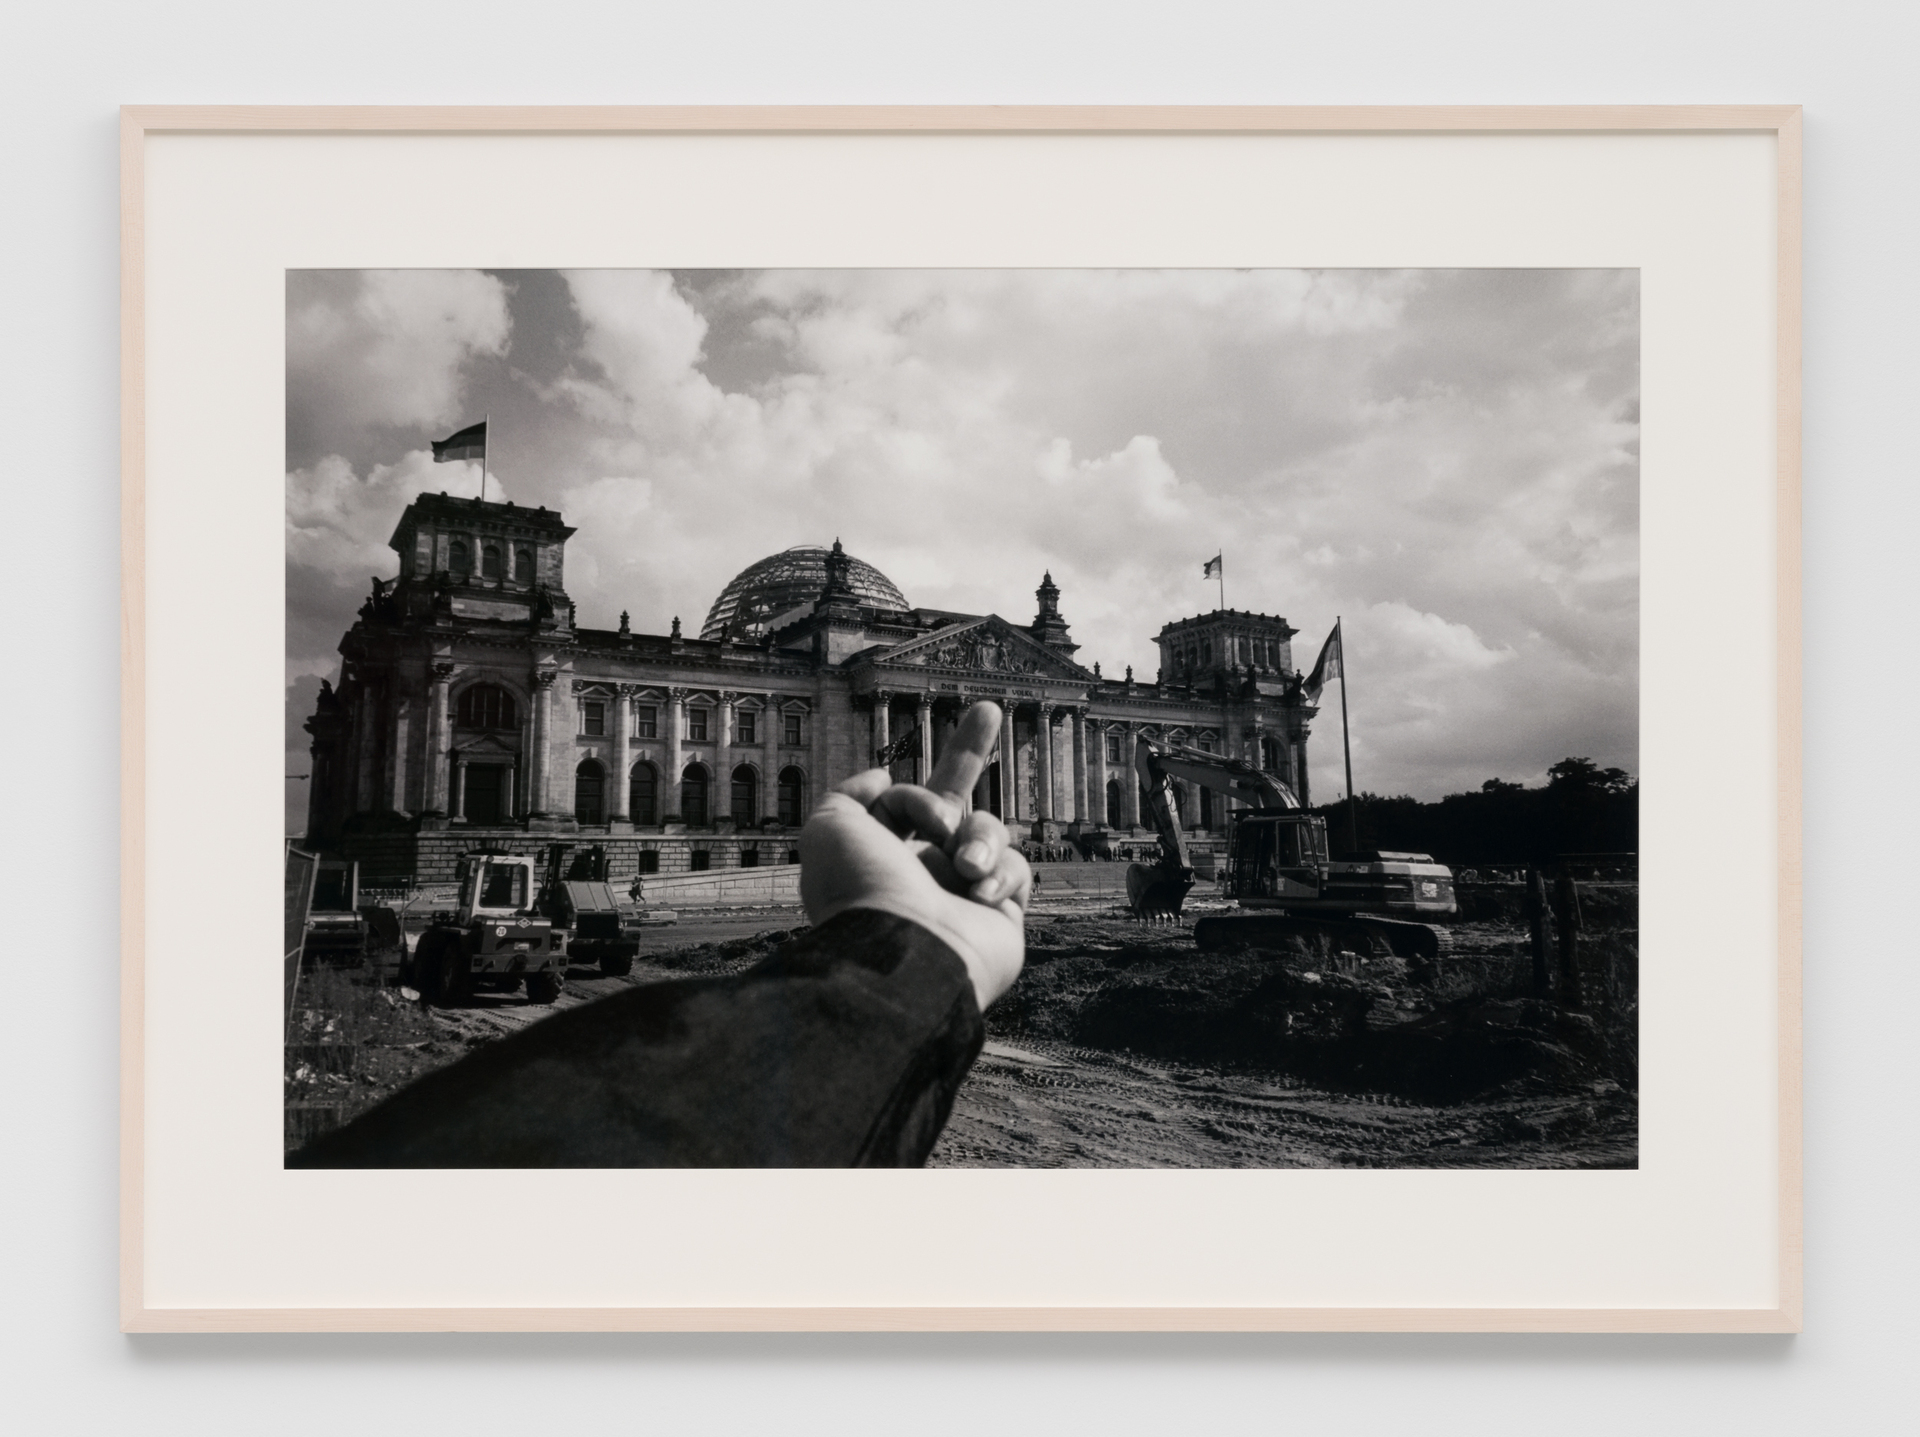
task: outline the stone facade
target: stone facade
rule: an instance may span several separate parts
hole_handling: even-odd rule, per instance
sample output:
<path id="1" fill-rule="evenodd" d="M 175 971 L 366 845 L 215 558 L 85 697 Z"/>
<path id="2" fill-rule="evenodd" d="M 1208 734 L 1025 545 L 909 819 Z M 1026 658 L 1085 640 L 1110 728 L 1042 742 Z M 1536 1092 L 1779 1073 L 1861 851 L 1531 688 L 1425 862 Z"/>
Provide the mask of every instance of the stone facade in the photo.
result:
<path id="1" fill-rule="evenodd" d="M 433 495 L 409 505 L 390 542 L 402 560 L 397 579 L 378 581 L 341 644 L 342 676 L 307 722 L 313 757 L 307 843 L 361 858 L 371 877 L 394 882 L 440 882 L 459 853 L 486 844 L 523 847 L 544 834 L 607 845 L 615 877 L 793 862 L 798 825 L 818 795 L 857 771 L 883 762 L 901 779 L 923 779 L 965 706 L 985 697 L 1003 706 L 1002 741 L 971 799 L 1002 817 L 1033 850 L 1111 854 L 1151 843 L 1131 759 L 1140 734 L 1241 756 L 1305 790 L 1309 707 L 1290 657 L 1291 628 L 1278 617 L 1223 610 L 1170 624 L 1158 636 L 1163 667 L 1153 683 L 1107 678 L 1080 663 L 1050 574 L 1040 583 L 1033 622 L 894 606 L 892 584 L 842 551 L 800 548 L 761 562 L 782 584 L 765 603 L 737 578 L 698 639 L 683 638 L 678 618 L 667 636 L 578 628 L 564 587 L 567 527 L 556 512 Z M 1181 793 L 1182 817 L 1200 848 L 1224 839 L 1228 802 L 1212 794 Z M 796 577 L 818 572 L 817 598 L 789 608 Z"/>

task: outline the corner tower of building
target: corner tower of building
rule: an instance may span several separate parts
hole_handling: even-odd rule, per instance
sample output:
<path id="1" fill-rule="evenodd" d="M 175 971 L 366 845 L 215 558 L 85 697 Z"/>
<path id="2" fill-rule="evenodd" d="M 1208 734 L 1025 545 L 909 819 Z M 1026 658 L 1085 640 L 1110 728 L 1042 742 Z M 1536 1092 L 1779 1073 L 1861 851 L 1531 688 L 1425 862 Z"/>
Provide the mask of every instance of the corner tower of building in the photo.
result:
<path id="1" fill-rule="evenodd" d="M 1157 637 L 1162 674 L 1167 681 L 1184 685 L 1205 685 L 1219 678 L 1251 677 L 1256 683 L 1280 684 L 1295 673 L 1289 640 L 1298 632 L 1283 617 L 1228 609 L 1220 609 L 1165 625 Z"/>
<path id="2" fill-rule="evenodd" d="M 451 607 L 458 617 L 527 618 L 534 594 L 543 595 L 557 608 L 567 605 L 564 577 L 565 543 L 576 532 L 554 511 L 440 494 L 418 496 L 402 515 L 388 544 L 401 560 L 396 599 L 415 589 L 458 590 Z"/>

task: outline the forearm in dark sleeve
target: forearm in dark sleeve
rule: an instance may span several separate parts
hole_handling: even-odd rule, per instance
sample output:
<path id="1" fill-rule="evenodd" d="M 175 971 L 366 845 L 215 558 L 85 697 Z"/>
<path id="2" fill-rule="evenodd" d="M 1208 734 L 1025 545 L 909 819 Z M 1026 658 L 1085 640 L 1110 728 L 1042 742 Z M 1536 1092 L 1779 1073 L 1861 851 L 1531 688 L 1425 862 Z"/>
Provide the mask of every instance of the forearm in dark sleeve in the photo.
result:
<path id="1" fill-rule="evenodd" d="M 292 1167 L 373 1167 L 914 1166 L 924 1161 L 946 1120 L 955 1092 L 981 1047 L 984 1028 L 964 964 L 944 943 L 907 919 L 856 909 L 811 930 L 753 969 L 727 978 L 670 980 L 639 987 L 554 1016 L 429 1075 L 337 1132 L 317 1140 L 287 1161 Z"/>

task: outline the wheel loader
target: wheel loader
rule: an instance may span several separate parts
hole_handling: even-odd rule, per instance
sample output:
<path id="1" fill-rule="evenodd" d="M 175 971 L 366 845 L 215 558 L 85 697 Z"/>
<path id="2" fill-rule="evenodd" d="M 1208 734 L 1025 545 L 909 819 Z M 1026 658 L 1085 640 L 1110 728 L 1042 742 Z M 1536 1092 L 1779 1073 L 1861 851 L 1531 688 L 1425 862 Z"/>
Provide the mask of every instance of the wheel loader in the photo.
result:
<path id="1" fill-rule="evenodd" d="M 491 852 L 462 855 L 457 864 L 458 908 L 432 914 L 416 946 L 407 972 L 427 1002 L 444 1007 L 464 1006 L 476 990 L 512 992 L 524 983 L 528 999 L 535 1004 L 552 1004 L 564 986 L 566 961 L 549 919 L 535 907 L 535 860 L 528 856 Z"/>
<path id="2" fill-rule="evenodd" d="M 1194 883 L 1194 870 L 1176 814 L 1172 784 L 1176 777 L 1256 806 L 1230 815 L 1224 889 L 1242 911 L 1199 919 L 1194 930 L 1197 948 L 1210 951 L 1236 945 L 1277 946 L 1295 938 L 1327 944 L 1332 948 L 1429 960 L 1448 950 L 1449 930 L 1419 920 L 1456 913 L 1452 871 L 1422 853 L 1378 852 L 1336 860 L 1329 856 L 1325 820 L 1305 812 L 1289 786 L 1275 775 L 1212 752 L 1140 738 L 1134 765 L 1147 795 L 1160 850 L 1156 863 L 1131 865 L 1126 876 L 1130 907 L 1137 916 L 1150 919 L 1178 916 Z"/>

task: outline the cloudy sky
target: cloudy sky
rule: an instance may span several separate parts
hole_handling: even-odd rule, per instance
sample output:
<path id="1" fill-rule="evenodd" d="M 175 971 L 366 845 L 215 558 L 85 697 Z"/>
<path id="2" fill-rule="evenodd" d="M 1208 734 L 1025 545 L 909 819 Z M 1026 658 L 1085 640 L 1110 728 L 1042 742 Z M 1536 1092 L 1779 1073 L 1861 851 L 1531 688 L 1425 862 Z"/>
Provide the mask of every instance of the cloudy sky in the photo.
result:
<path id="1" fill-rule="evenodd" d="M 1356 786 L 1432 798 L 1498 777 L 1533 783 L 1569 753 L 1637 772 L 1639 320 L 1635 271 L 295 272 L 288 276 L 288 661 L 291 774 L 307 767 L 297 728 L 372 577 L 398 572 L 386 542 L 405 503 L 419 491 L 478 492 L 479 465 L 432 464 L 428 441 L 492 414 L 491 497 L 556 508 L 581 532 L 569 543 L 568 586 L 584 625 L 663 632 L 676 614 L 694 634 L 727 579 L 766 553 L 838 537 L 920 605 L 1031 620 L 1041 572 L 1051 569 L 1083 661 L 1152 678 L 1161 625 L 1217 606 L 1202 561 L 1224 551 L 1228 605 L 1285 616 L 1296 628 L 1295 662 L 1307 667 L 1337 615 L 1345 617 Z M 1316 727 L 1316 793 L 1338 791 L 1338 715 L 1329 709 Z"/>

